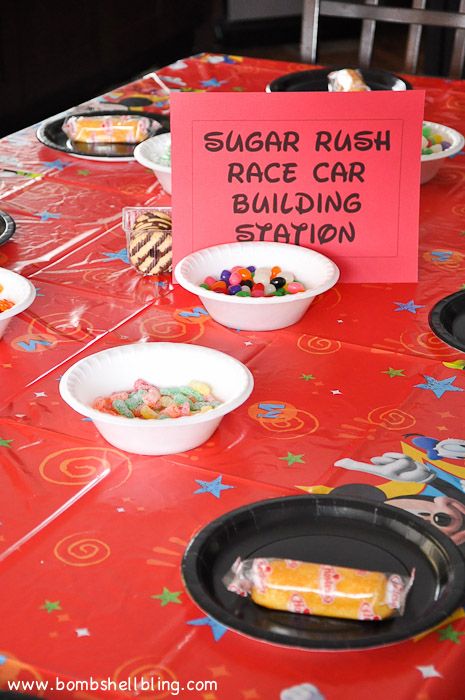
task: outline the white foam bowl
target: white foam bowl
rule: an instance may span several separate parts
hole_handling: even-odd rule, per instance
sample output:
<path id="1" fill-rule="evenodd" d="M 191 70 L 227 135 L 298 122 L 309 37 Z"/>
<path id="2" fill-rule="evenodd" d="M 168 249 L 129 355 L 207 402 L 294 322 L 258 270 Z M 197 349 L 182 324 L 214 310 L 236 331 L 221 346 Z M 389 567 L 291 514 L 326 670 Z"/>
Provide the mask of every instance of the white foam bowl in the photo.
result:
<path id="1" fill-rule="evenodd" d="M 171 165 L 166 165 L 159 162 L 160 158 L 165 154 L 166 150 L 171 144 L 171 133 L 163 133 L 147 139 L 136 146 L 134 150 L 134 158 L 142 165 L 152 170 L 159 181 L 163 189 L 169 194 L 171 194 Z"/>
<path id="2" fill-rule="evenodd" d="M 423 121 L 423 125 L 431 128 L 434 133 L 438 134 L 445 140 L 451 143 L 451 146 L 444 151 L 421 156 L 421 184 L 428 182 L 435 176 L 447 158 L 456 154 L 463 149 L 465 141 L 463 136 L 455 130 L 444 125 L 427 121 Z"/>
<path id="3" fill-rule="evenodd" d="M 213 434 L 224 416 L 240 406 L 249 396 L 253 388 L 253 375 L 242 363 L 226 354 L 206 347 L 180 343 L 150 342 L 119 346 L 96 353 L 79 361 L 69 368 L 61 378 L 59 387 L 61 396 L 75 411 L 91 419 L 100 433 L 111 445 L 128 452 L 146 455 L 162 455 L 183 452 L 199 446 Z M 130 390 L 139 377 L 160 387 L 180 386 L 196 380 L 208 383 L 213 393 L 222 403 L 215 409 L 198 415 L 162 420 L 132 419 L 104 413 L 92 408 L 93 401 L 100 396 L 107 396 L 116 391 Z"/>
<path id="4" fill-rule="evenodd" d="M 248 242 L 218 245 L 197 251 L 183 258 L 175 268 L 175 280 L 187 290 L 198 295 L 211 317 L 222 325 L 243 330 L 264 331 L 283 328 L 298 322 L 306 312 L 315 297 L 333 287 L 339 278 L 339 270 L 335 263 L 321 253 L 295 245 L 269 242 Z M 292 272 L 297 280 L 304 284 L 306 291 L 281 297 L 264 297 L 256 298 L 231 296 L 217 293 L 200 287 L 206 276 L 210 275 L 219 277 L 222 271 L 237 265 L 263 267 L 280 266 L 282 270 Z"/>
<path id="5" fill-rule="evenodd" d="M 34 300 L 36 295 L 36 291 L 34 286 L 29 280 L 18 274 L 5 268 L 0 268 L 0 284 L 2 288 L 0 292 L 0 298 L 8 299 L 16 304 L 12 308 L 0 313 L 0 339 L 3 335 L 12 318 L 30 306 Z"/>

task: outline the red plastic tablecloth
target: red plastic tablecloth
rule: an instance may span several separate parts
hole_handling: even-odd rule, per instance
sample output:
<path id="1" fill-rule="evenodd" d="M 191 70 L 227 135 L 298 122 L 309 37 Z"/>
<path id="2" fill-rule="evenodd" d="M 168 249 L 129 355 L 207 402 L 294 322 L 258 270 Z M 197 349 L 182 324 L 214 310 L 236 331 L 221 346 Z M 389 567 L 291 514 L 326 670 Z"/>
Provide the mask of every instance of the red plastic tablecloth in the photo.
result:
<path id="1" fill-rule="evenodd" d="M 345 484 L 369 484 L 387 500 L 406 494 L 414 511 L 416 495 L 426 492 L 426 484 L 400 482 L 335 465 L 343 457 L 365 462 L 385 452 L 401 452 L 425 463 L 456 490 L 456 500 L 437 489 L 430 492 L 446 510 L 463 501 L 464 459 L 444 459 L 433 451 L 445 438 L 464 438 L 465 356 L 442 343 L 429 331 L 428 312 L 437 300 L 465 286 L 465 153 L 448 160 L 438 175 L 421 189 L 419 284 L 340 284 L 316 300 L 301 323 L 277 333 L 247 333 L 222 328 L 199 310 L 199 299 L 167 283 L 143 278 L 128 264 L 120 212 L 125 205 L 170 204 L 151 173 L 134 162 L 112 164 L 77 159 L 40 145 L 33 126 L 0 141 L 0 208 L 13 216 L 18 226 L 12 240 L 0 248 L 0 264 L 27 276 L 38 289 L 36 302 L 11 323 L 0 345 L 0 553 L 0 686 L 12 681 L 49 681 L 48 690 L 31 687 L 31 692 L 49 697 L 58 677 L 65 681 L 152 676 L 186 685 L 188 680 L 216 681 L 217 690 L 179 691 L 179 697 L 207 700 L 320 700 L 390 698 L 401 700 L 457 700 L 463 698 L 464 610 L 458 610 L 438 628 L 397 645 L 360 652 L 314 652 L 274 646 L 242 636 L 210 620 L 191 600 L 181 581 L 180 563 L 186 544 L 197 530 L 215 518 L 243 504 L 284 495 L 328 493 Z M 109 446 L 91 424 L 66 406 L 58 395 L 59 377 L 76 359 L 108 347 L 142 340 L 167 340 L 196 343 L 223 350 L 246 363 L 255 376 L 255 388 L 248 402 L 225 418 L 211 440 L 196 450 L 164 458 L 132 456 Z M 173 63 L 159 73 L 176 90 L 262 90 L 270 80 L 302 65 L 206 54 Z M 462 129 L 465 116 L 465 82 L 409 76 L 414 86 L 426 89 L 425 118 Z M 150 80 L 141 80 L 92 101 L 92 107 L 141 99 L 154 111 L 168 111 L 166 98 Z M 122 696 L 123 692 L 68 687 L 74 698 Z M 465 525 L 459 515 L 445 530 L 461 546 Z M 174 682 L 169 692 L 137 691 L 142 696 L 161 698 L 176 695 Z M 279 412 L 263 417 L 258 404 L 283 404 Z M 34 530 L 60 507 L 64 513 L 34 534 Z M 32 537 L 8 557 L 3 554 L 28 533 Z M 417 443 L 411 434 L 422 435 L 430 441 Z"/>

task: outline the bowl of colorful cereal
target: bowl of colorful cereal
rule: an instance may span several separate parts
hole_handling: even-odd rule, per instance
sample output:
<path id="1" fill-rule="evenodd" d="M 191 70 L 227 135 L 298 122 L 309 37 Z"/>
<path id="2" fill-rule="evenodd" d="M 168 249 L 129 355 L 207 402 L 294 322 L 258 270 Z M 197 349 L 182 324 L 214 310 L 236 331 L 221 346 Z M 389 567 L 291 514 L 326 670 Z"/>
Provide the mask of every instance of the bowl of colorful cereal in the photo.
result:
<path id="1" fill-rule="evenodd" d="M 162 342 L 143 342 L 111 348 L 91 355 L 77 362 L 65 372 L 60 381 L 60 393 L 63 400 L 79 413 L 91 419 L 102 436 L 112 445 L 128 452 L 146 455 L 162 455 L 183 452 L 199 446 L 213 434 L 224 416 L 239 407 L 249 396 L 253 388 L 253 376 L 242 363 L 227 354 L 208 348 L 189 344 Z"/>
<path id="2" fill-rule="evenodd" d="M 225 326 L 245 330 L 262 331 L 279 329 L 292 325 L 301 319 L 316 296 L 333 287 L 339 278 L 339 269 L 328 257 L 316 251 L 290 244 L 256 241 L 252 242 L 223 244 L 197 251 L 183 258 L 176 266 L 175 275 L 177 282 L 187 290 L 197 294 L 213 319 Z"/>
<path id="3" fill-rule="evenodd" d="M 136 146 L 134 150 L 134 157 L 137 162 L 153 171 L 163 189 L 169 194 L 171 194 L 171 133 L 163 133 L 149 138 Z"/>
<path id="4" fill-rule="evenodd" d="M 446 158 L 453 156 L 463 149 L 464 145 L 464 137 L 460 133 L 453 129 L 444 125 L 427 121 L 423 121 L 422 138 L 421 173 L 421 184 L 426 183 L 434 177 L 444 163 Z"/>
<path id="5" fill-rule="evenodd" d="M 32 283 L 22 276 L 10 270 L 4 268 L 0 268 L 0 337 L 1 339 L 12 318 L 30 306 L 34 300 L 36 295 L 36 290 Z"/>

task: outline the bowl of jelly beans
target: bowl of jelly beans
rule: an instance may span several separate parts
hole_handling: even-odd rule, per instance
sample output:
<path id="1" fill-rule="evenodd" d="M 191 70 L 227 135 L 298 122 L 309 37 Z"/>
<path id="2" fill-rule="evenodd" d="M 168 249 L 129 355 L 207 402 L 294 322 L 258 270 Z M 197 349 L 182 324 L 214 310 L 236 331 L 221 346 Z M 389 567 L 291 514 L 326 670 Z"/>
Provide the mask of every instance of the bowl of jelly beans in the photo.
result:
<path id="1" fill-rule="evenodd" d="M 161 455 L 184 452 L 196 448 L 210 438 L 225 416 L 246 401 L 253 389 L 253 376 L 241 362 L 220 351 L 190 344 L 162 342 L 142 342 L 109 348 L 93 354 L 73 364 L 62 376 L 59 387 L 62 399 L 77 412 L 91 419 L 105 440 L 115 447 L 131 453 L 147 455 Z"/>
<path id="2" fill-rule="evenodd" d="M 421 173 L 421 184 L 426 183 L 434 177 L 444 163 L 446 158 L 453 156 L 463 149 L 464 145 L 464 138 L 460 133 L 453 129 L 444 125 L 427 121 L 424 121 L 422 131 Z"/>
<path id="3" fill-rule="evenodd" d="M 5 268 L 0 268 L 0 339 L 1 339 L 12 319 L 31 305 L 35 298 L 36 294 L 35 288 L 29 280 L 14 272 Z"/>
<path id="4" fill-rule="evenodd" d="M 198 296 L 213 319 L 225 326 L 241 330 L 264 331 L 287 327 L 299 321 L 306 312 L 315 297 L 331 288 L 339 279 L 339 269 L 328 257 L 316 251 L 290 244 L 254 241 L 250 242 L 223 244 L 197 251 L 187 256 L 178 263 L 175 270 L 175 276 L 180 285 Z"/>

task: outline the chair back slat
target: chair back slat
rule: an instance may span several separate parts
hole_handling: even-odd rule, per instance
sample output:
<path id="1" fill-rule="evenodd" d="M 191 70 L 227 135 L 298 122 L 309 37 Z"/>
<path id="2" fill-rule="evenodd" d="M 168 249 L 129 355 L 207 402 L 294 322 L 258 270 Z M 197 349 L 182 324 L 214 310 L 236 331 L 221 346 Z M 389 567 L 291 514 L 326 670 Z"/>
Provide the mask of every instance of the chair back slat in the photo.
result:
<path id="1" fill-rule="evenodd" d="M 360 37 L 359 54 L 359 63 L 361 68 L 366 68 L 370 65 L 373 51 L 374 42 L 376 27 L 376 20 L 366 19 L 362 23 L 362 28 Z M 372 5 L 378 5 L 378 0 L 366 0 L 366 3 Z"/>
<path id="2" fill-rule="evenodd" d="M 405 70 L 410 73 L 416 73 L 418 65 L 418 60 L 420 48 L 423 26 L 419 24 L 411 24 L 409 28 L 405 58 Z M 426 6 L 426 0 L 413 0 L 412 7 L 416 9 L 425 10 Z"/>
<path id="3" fill-rule="evenodd" d="M 316 62 L 317 39 L 320 7 L 319 0 L 305 0 L 304 4 L 302 21 L 301 42 L 301 54 L 302 60 L 312 63 Z"/>
<path id="4" fill-rule="evenodd" d="M 412 0 L 412 7 L 391 7 L 378 5 L 379 0 L 365 0 L 361 3 L 339 0 L 304 0 L 303 7 L 301 50 L 302 59 L 311 63 L 316 63 L 319 16 L 324 16 L 362 20 L 362 26 L 359 50 L 359 62 L 361 67 L 368 67 L 372 59 L 377 21 L 409 25 L 404 67 L 406 72 L 415 73 L 418 67 L 418 60 L 423 26 L 442 27 L 454 30 L 453 45 L 449 73 L 450 77 L 457 78 L 461 76 L 465 60 L 465 0 L 460 0 L 459 10 L 454 12 L 426 9 L 426 0 Z"/>

